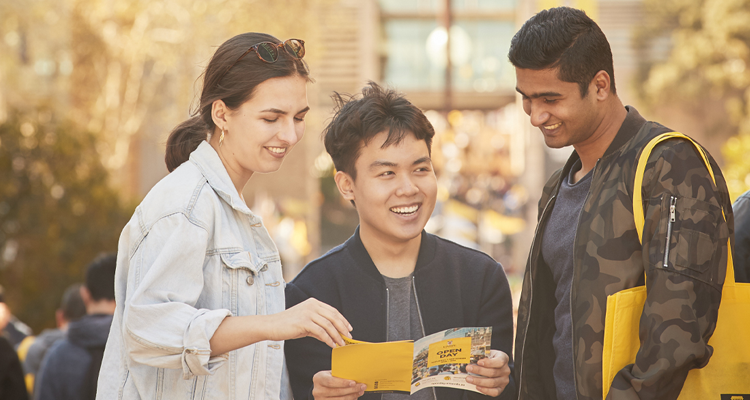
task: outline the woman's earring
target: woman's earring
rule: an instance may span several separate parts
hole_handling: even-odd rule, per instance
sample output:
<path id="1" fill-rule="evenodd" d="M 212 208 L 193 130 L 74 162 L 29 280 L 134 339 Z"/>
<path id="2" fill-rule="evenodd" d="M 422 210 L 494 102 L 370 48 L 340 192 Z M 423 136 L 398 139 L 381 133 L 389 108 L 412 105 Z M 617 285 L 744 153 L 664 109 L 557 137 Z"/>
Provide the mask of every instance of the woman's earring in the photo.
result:
<path id="1" fill-rule="evenodd" d="M 219 140 L 220 147 L 222 146 L 225 135 L 225 132 L 223 128 L 221 130 L 221 134 Z"/>

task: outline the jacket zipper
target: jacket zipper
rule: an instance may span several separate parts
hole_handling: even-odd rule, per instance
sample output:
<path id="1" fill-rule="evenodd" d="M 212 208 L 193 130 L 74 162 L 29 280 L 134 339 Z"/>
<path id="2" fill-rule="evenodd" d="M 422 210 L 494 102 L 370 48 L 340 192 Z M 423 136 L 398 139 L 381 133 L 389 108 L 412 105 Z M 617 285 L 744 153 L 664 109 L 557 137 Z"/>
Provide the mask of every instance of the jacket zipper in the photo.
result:
<path id="1" fill-rule="evenodd" d="M 386 324 L 385 328 L 386 332 L 386 343 L 389 339 L 389 332 L 390 310 L 390 293 L 388 288 L 386 286 Z M 381 400 L 383 399 L 383 394 L 380 395 Z"/>
<path id="2" fill-rule="evenodd" d="M 573 280 L 575 280 L 576 274 L 575 262 L 576 258 L 575 245 L 583 210 L 587 202 L 591 192 L 591 188 L 590 188 L 585 198 L 580 211 L 576 228 L 576 234 L 574 238 L 573 257 Z M 571 346 L 574 347 L 575 341 L 573 329 L 574 325 L 573 316 L 573 294 L 575 287 L 571 281 L 571 288 L 569 300 L 569 313 L 571 321 Z M 576 399 L 578 399 L 577 377 L 576 373 L 575 348 L 572 349 L 573 359 L 573 373 L 574 381 L 573 379 Z M 598 159 L 592 171 L 591 183 L 595 181 L 597 169 L 599 163 L 601 159 Z"/>
<path id="3" fill-rule="evenodd" d="M 389 333 L 390 309 L 389 305 L 390 299 L 390 295 L 389 290 L 386 286 L 386 341 L 390 340 L 389 339 Z"/>
<path id="4" fill-rule="evenodd" d="M 421 308 L 417 294 L 415 276 L 412 276 L 412 288 L 418 313 L 418 317 L 420 324 L 422 337 L 426 336 L 423 320 L 421 312 Z M 432 387 L 433 399 L 437 399 L 436 393 L 434 387 Z"/>
<path id="5" fill-rule="evenodd" d="M 676 196 L 670 196 L 670 206 L 669 210 L 670 214 L 669 220 L 667 228 L 666 240 L 664 257 L 663 262 L 663 268 L 668 268 L 668 264 L 670 245 L 673 225 L 676 220 Z"/>
<path id="6" fill-rule="evenodd" d="M 520 359 L 517 353 L 516 358 L 521 360 L 519 371 L 518 394 L 518 399 L 520 400 L 521 396 L 523 376 L 523 369 L 524 365 L 523 358 L 525 351 L 525 346 L 528 335 L 528 330 L 531 318 L 530 318 L 533 301 L 533 275 L 532 271 L 529 271 L 529 287 L 531 292 L 529 298 L 529 317 L 526 322 L 525 332 L 521 349 Z M 529 255 L 529 262 L 533 256 L 533 251 L 537 242 L 540 224 L 538 222 L 532 242 L 531 247 L 532 251 Z M 542 212 L 542 216 L 539 221 L 541 223 L 546 215 L 550 204 L 556 199 L 556 195 L 553 195 L 548 201 Z M 532 264 L 530 261 L 529 263 L 530 267 Z"/>
<path id="7" fill-rule="evenodd" d="M 420 324 L 422 337 L 426 336 L 425 330 L 421 313 L 421 309 L 416 290 L 415 278 L 416 277 L 412 276 L 412 289 L 414 293 L 415 301 L 417 308 L 418 313 L 418 317 Z"/>

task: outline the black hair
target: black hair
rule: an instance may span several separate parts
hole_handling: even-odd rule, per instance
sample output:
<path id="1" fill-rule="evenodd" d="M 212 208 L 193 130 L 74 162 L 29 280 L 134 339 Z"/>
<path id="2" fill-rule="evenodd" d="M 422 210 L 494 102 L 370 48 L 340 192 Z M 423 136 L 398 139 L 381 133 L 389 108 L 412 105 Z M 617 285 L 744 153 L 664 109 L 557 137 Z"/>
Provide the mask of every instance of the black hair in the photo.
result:
<path id="1" fill-rule="evenodd" d="M 391 89 L 385 89 L 371 81 L 362 90 L 362 97 L 357 99 L 352 95 L 345 97 L 335 91 L 332 97 L 336 104 L 334 116 L 323 132 L 325 148 L 332 159 L 336 169 L 345 172 L 356 180 L 355 163 L 359 156 L 361 148 L 367 145 L 372 138 L 387 129 L 389 135 L 381 147 L 384 148 L 401 142 L 407 134 L 412 134 L 419 140 L 424 140 L 430 153 L 434 129 L 422 111 L 411 103 L 401 94 Z"/>
<path id="2" fill-rule="evenodd" d="M 85 281 L 85 285 L 91 295 L 92 299 L 96 301 L 103 300 L 115 300 L 114 289 L 116 262 L 117 258 L 115 253 L 106 253 L 100 255 L 91 262 L 87 267 Z"/>
<path id="3" fill-rule="evenodd" d="M 77 283 L 69 286 L 65 291 L 62 298 L 60 306 L 60 310 L 62 310 L 63 315 L 67 321 L 74 321 L 86 315 L 86 309 L 80 294 L 80 289 L 83 284 Z"/>
<path id="4" fill-rule="evenodd" d="M 537 70 L 559 68 L 559 79 L 566 82 L 578 83 L 582 98 L 587 96 L 590 82 L 599 71 L 606 71 L 610 78 L 611 92 L 616 95 L 616 91 L 612 52 L 606 37 L 598 25 L 581 10 L 568 7 L 558 7 L 541 11 L 529 19 L 512 38 L 508 56 L 511 63 L 518 68 Z"/>
<path id="5" fill-rule="evenodd" d="M 273 63 L 264 62 L 254 54 L 247 54 L 238 61 L 243 54 L 254 45 L 263 42 L 282 43 L 279 39 L 264 33 L 244 33 L 227 40 L 215 52 L 202 75 L 203 81 L 199 104 L 192 117 L 175 127 L 167 139 L 165 161 L 170 172 L 187 160 L 189 156 L 215 128 L 211 113 L 213 102 L 222 99 L 229 109 L 236 110 L 253 95 L 255 88 L 261 83 L 272 78 L 298 75 L 309 80 L 309 71 L 306 63 L 282 50 L 277 61 Z"/>

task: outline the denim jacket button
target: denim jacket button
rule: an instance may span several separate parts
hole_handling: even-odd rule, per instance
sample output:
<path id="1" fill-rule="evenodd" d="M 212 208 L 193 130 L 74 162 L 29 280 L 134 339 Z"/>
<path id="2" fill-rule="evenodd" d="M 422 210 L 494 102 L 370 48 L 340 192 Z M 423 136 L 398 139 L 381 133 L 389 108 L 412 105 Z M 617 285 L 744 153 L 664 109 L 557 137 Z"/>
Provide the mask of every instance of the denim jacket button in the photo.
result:
<path id="1" fill-rule="evenodd" d="M 247 284 L 251 286 L 252 285 L 254 284 L 254 278 L 251 274 L 250 276 L 248 276 L 246 280 Z"/>

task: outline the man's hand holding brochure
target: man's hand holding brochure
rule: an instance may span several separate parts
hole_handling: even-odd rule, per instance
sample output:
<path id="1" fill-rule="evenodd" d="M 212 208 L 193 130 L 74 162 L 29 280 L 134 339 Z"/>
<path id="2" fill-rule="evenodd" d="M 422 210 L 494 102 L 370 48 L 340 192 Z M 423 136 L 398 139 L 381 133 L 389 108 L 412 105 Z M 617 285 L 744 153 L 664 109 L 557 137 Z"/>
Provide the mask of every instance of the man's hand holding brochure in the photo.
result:
<path id="1" fill-rule="evenodd" d="M 490 349 L 491 327 L 477 328 L 454 328 L 430 335 L 416 341 L 404 341 L 377 343 L 368 343 L 345 338 L 347 345 L 332 350 L 332 371 L 321 371 L 313 377 L 314 386 L 313 394 L 316 399 L 331 397 L 357 398 L 367 392 L 392 392 L 413 393 L 421 389 L 431 387 L 449 387 L 473 391 L 497 397 L 509 382 L 508 356 L 500 351 Z"/>

